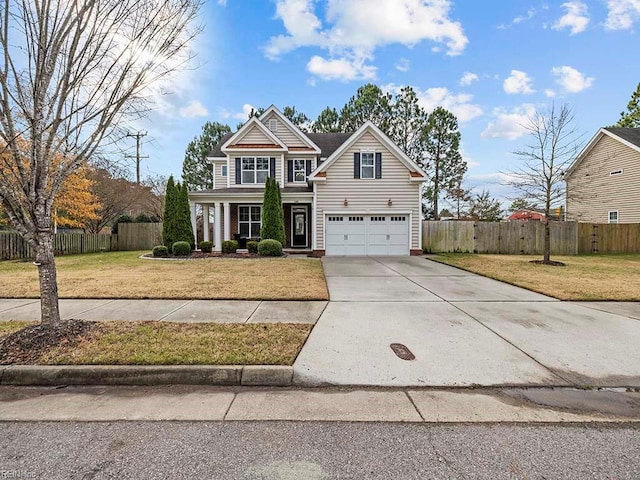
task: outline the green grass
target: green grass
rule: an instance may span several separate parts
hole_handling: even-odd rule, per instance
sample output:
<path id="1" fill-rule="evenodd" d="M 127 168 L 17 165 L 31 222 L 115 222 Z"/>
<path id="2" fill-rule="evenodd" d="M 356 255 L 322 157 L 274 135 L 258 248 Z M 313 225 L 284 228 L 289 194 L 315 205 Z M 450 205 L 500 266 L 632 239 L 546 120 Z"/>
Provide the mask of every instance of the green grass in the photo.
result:
<path id="1" fill-rule="evenodd" d="M 311 330 L 312 325 L 294 324 L 197 324 L 158 322 L 105 322 L 99 324 L 72 347 L 63 345 L 54 348 L 43 354 L 36 363 L 54 365 L 261 365 L 292 365 Z"/>
<path id="2" fill-rule="evenodd" d="M 59 292 L 61 298 L 127 298 L 210 299 L 283 300 L 328 300 L 328 293 L 321 262 L 316 259 L 270 258 L 213 258 L 190 260 L 149 260 L 138 258 L 143 252 L 106 252 L 92 254 L 61 256 L 56 258 Z M 39 296 L 37 269 L 31 262 L 15 261 L 0 261 L 0 283 L 3 287 L 2 296 L 12 298 L 35 298 Z"/>
<path id="3" fill-rule="evenodd" d="M 577 256 L 552 256 L 551 259 L 565 263 L 564 267 L 533 264 L 530 260 L 540 260 L 541 256 L 518 255 L 452 254 L 436 255 L 433 260 L 460 268 L 492 278 L 519 286 L 563 300 L 578 300 L 603 301 L 607 300 L 626 301 L 640 301 L 640 254 L 581 255 Z"/>
<path id="4" fill-rule="evenodd" d="M 9 321 L 0 321 L 0 339 L 5 336 L 20 330 L 28 326 L 33 324 L 35 322 L 22 321 L 18 321 L 13 320 Z"/>

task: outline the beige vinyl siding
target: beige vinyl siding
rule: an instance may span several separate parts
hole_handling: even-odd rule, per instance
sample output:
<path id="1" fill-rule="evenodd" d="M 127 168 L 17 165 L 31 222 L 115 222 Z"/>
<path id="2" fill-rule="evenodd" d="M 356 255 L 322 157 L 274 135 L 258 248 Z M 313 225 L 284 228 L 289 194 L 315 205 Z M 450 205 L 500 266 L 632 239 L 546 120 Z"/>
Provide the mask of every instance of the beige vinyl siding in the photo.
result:
<path id="1" fill-rule="evenodd" d="M 293 159 L 312 160 L 312 172 L 317 166 L 316 155 L 308 155 L 292 153 L 285 155 L 284 170 L 285 168 L 284 174 L 285 186 L 287 187 L 304 186 L 308 183 L 292 182 L 288 182 L 288 161 Z"/>
<path id="2" fill-rule="evenodd" d="M 640 223 L 640 153 L 607 135 L 601 138 L 567 179 L 567 219 L 581 222 L 600 223 L 609 223 L 608 212 L 618 210 L 619 214 L 619 223 Z M 623 170 L 622 174 L 612 176 L 609 172 Z"/>
<path id="3" fill-rule="evenodd" d="M 272 144 L 275 142 L 270 138 L 262 131 L 256 126 L 254 126 L 236 143 L 240 145 L 257 144 Z"/>
<path id="4" fill-rule="evenodd" d="M 281 172 L 281 153 L 279 153 L 249 150 L 247 151 L 243 151 L 231 153 L 229 155 L 229 167 L 228 171 L 229 179 L 229 187 L 250 187 L 263 188 L 264 184 L 235 184 L 235 158 L 250 157 L 262 157 L 275 158 L 275 166 L 276 174 L 275 178 L 279 181 Z"/>
<path id="5" fill-rule="evenodd" d="M 214 161 L 212 166 L 213 170 L 214 180 L 214 189 L 227 188 L 227 177 L 222 177 L 222 166 L 227 165 L 226 161 L 219 160 L 221 161 Z"/>
<path id="6" fill-rule="evenodd" d="M 316 182 L 317 201 L 316 218 L 316 227 L 317 249 L 325 249 L 324 240 L 324 220 L 325 212 L 340 213 L 358 212 L 364 214 L 393 214 L 397 212 L 411 212 L 411 230 L 410 249 L 422 248 L 419 244 L 420 206 L 419 201 L 419 182 L 410 182 L 410 173 L 406 166 L 402 163 L 370 133 L 366 133 L 326 170 L 326 183 Z M 382 152 L 382 179 L 354 179 L 354 153 L 363 151 Z M 344 199 L 348 199 L 348 206 L 344 206 Z M 388 206 L 388 199 L 392 199 L 392 206 Z"/>
<path id="7" fill-rule="evenodd" d="M 259 118 L 268 129 L 270 119 L 277 119 L 277 130 L 273 133 L 284 143 L 289 147 L 294 146 L 309 146 L 304 142 L 291 130 L 289 126 L 284 123 L 275 113 L 271 113 L 264 118 L 265 119 Z"/>

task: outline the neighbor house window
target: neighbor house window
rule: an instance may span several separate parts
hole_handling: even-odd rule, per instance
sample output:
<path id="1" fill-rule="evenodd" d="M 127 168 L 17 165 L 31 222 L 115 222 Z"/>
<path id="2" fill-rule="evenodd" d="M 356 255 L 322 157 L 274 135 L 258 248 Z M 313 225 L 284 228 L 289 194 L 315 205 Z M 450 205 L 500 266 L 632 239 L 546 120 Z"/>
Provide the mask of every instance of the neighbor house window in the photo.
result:
<path id="1" fill-rule="evenodd" d="M 609 223 L 619 223 L 619 212 L 617 211 L 609 211 L 608 213 L 608 217 Z"/>
<path id="2" fill-rule="evenodd" d="M 223 177 L 227 177 L 227 165 L 222 165 L 221 168 L 221 176 Z"/>
<path id="3" fill-rule="evenodd" d="M 295 159 L 293 162 L 293 182 L 306 182 L 306 164 L 305 160 L 301 160 Z"/>
<path id="4" fill-rule="evenodd" d="M 265 184 L 269 173 L 269 157 L 242 157 L 241 163 L 242 173 L 242 184 Z"/>
<path id="5" fill-rule="evenodd" d="M 374 161 L 374 152 L 362 152 L 361 155 L 361 173 L 360 178 L 365 179 L 373 179 L 375 174 Z"/>
<path id="6" fill-rule="evenodd" d="M 239 234 L 243 237 L 247 237 L 252 238 L 260 236 L 261 222 L 261 206 L 239 206 L 238 225 Z"/>

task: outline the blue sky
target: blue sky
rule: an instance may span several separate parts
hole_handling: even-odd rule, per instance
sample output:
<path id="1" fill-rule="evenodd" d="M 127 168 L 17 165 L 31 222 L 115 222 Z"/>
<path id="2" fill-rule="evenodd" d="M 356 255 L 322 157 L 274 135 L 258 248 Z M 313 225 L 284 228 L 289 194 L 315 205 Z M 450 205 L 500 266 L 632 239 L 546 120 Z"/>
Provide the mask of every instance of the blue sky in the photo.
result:
<path id="1" fill-rule="evenodd" d="M 456 114 L 460 122 L 463 155 L 469 164 L 469 185 L 477 189 L 488 188 L 495 197 L 505 197 L 501 173 L 516 168 L 518 159 L 510 153 L 523 148 L 528 140 L 522 125 L 535 110 L 567 102 L 575 111 L 576 125 L 586 143 L 599 127 L 615 124 L 640 80 L 638 53 L 640 21 L 640 0 L 529 1 L 361 0 L 210 0 L 202 12 L 203 33 L 192 46 L 197 55 L 195 67 L 177 76 L 155 110 L 143 124 L 134 125 L 149 132 L 143 144 L 143 174 L 180 175 L 185 147 L 207 120 L 228 123 L 233 129 L 251 107 L 293 105 L 314 120 L 325 106 L 341 108 L 363 83 L 372 82 L 393 93 L 402 86 L 411 85 L 428 111 L 440 104 Z"/>

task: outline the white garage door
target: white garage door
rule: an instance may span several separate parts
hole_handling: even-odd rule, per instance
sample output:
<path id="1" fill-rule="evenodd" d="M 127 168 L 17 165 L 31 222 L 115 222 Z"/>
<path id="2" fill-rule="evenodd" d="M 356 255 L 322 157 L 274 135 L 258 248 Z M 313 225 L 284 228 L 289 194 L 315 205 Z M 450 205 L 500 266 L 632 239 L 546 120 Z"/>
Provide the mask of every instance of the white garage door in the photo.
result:
<path id="1" fill-rule="evenodd" d="M 396 255 L 409 255 L 409 215 L 326 215 L 326 230 L 326 255 L 369 255 L 373 256 Z"/>

